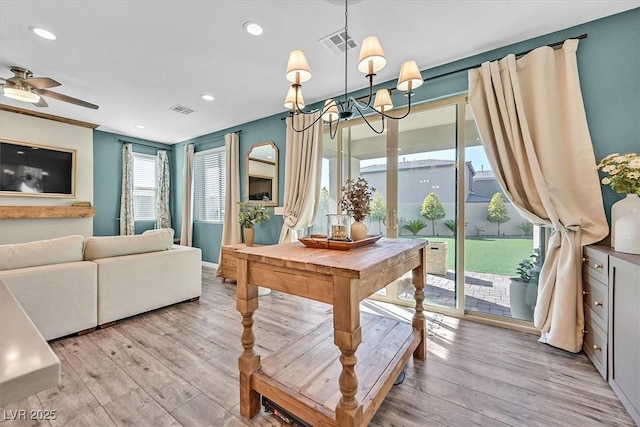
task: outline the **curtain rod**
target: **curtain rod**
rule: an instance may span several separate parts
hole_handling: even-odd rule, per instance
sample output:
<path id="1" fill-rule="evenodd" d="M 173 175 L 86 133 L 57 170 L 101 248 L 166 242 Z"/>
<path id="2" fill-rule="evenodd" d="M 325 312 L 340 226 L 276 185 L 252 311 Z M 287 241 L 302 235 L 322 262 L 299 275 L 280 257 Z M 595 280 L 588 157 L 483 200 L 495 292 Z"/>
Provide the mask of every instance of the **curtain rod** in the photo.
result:
<path id="1" fill-rule="evenodd" d="M 563 44 L 566 40 L 571 39 L 585 39 L 588 37 L 588 33 L 585 33 L 578 36 L 565 39 L 564 40 L 540 46 L 524 51 L 515 54 L 516 57 L 520 57 L 527 54 L 536 49 L 540 47 L 545 46 L 555 48 Z M 476 68 L 482 65 L 483 63 L 488 61 L 484 61 L 473 65 L 444 73 L 423 79 L 424 82 L 466 71 Z M 286 116 L 281 118 L 281 120 L 285 120 L 290 116 Z M 396 90 L 396 88 L 390 88 L 391 91 Z M 494 59 L 489 61 L 494 61 L 498 59 Z M 360 97 L 365 98 L 366 96 Z"/>
<path id="2" fill-rule="evenodd" d="M 132 141 L 120 140 L 118 141 L 123 144 L 129 143 L 131 144 L 144 146 L 161 150 L 167 150 L 167 148 L 159 147 L 157 145 L 153 145 L 148 143 Z M 163 144 L 161 143 L 155 143 L 158 144 Z"/>
<path id="3" fill-rule="evenodd" d="M 424 82 L 429 81 L 438 78 L 444 77 L 453 74 L 461 72 L 470 70 L 479 67 L 483 63 L 488 61 L 483 61 L 474 65 L 455 70 L 430 77 L 423 79 Z M 589 35 L 586 33 L 575 37 L 571 37 L 563 40 L 548 44 L 542 45 L 550 47 L 555 48 L 563 44 L 566 40 L 571 39 L 586 39 Z M 534 48 L 521 52 L 515 54 L 516 57 L 520 57 L 527 54 L 536 49 L 542 46 Z M 493 59 L 492 62 L 499 59 Z"/>
<path id="4" fill-rule="evenodd" d="M 216 140 L 221 138 L 224 139 L 224 137 L 226 134 L 222 135 L 219 135 L 215 137 L 201 141 L 200 141 L 193 143 L 194 147 L 202 144 L 209 143 Z M 238 134 L 242 133 L 242 129 L 240 129 L 233 132 L 226 132 L 229 133 L 238 133 Z"/>

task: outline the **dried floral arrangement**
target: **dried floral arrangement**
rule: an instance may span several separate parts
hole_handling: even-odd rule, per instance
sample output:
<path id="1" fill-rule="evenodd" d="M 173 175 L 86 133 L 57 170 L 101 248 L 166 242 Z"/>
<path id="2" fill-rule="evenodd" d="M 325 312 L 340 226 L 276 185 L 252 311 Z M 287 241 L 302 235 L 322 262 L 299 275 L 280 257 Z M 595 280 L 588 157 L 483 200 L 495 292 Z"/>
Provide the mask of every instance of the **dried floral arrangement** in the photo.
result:
<path id="1" fill-rule="evenodd" d="M 371 187 L 365 179 L 361 177 L 357 177 L 359 178 L 347 180 L 342 188 L 341 209 L 351 216 L 357 221 L 363 221 L 365 217 L 369 215 L 370 211 L 370 206 L 376 188 Z"/>

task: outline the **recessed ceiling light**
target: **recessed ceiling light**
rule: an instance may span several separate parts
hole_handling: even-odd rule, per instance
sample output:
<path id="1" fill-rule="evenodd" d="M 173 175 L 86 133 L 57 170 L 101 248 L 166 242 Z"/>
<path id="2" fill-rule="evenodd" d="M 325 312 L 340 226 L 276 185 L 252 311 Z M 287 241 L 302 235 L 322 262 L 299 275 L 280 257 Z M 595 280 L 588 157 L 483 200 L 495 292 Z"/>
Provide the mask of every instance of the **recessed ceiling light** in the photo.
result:
<path id="1" fill-rule="evenodd" d="M 263 29 L 257 22 L 249 21 L 244 24 L 244 29 L 250 34 L 256 36 L 260 35 L 263 33 Z"/>
<path id="2" fill-rule="evenodd" d="M 212 95 L 208 94 L 204 94 L 200 97 L 205 100 L 208 101 L 212 101 L 216 98 Z"/>
<path id="3" fill-rule="evenodd" d="M 32 26 L 28 28 L 40 37 L 49 40 L 56 40 L 57 37 L 52 33 L 44 29 Z"/>
<path id="4" fill-rule="evenodd" d="M 144 125 L 135 125 L 136 128 L 140 129 L 144 129 L 147 127 Z"/>

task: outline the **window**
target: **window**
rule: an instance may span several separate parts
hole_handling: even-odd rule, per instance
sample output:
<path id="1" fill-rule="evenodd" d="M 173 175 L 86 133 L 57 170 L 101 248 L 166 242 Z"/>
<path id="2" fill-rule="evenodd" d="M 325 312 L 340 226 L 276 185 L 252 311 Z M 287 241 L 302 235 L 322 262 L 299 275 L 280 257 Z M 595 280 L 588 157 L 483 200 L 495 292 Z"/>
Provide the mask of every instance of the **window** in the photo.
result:
<path id="1" fill-rule="evenodd" d="M 197 221 L 221 223 L 224 219 L 226 190 L 226 162 L 225 147 L 195 153 L 194 178 L 194 199 L 195 203 L 194 212 L 194 220 Z"/>
<path id="2" fill-rule="evenodd" d="M 133 153 L 133 187 L 134 209 L 134 220 L 156 220 L 155 212 L 156 190 L 156 156 L 137 153 Z"/>

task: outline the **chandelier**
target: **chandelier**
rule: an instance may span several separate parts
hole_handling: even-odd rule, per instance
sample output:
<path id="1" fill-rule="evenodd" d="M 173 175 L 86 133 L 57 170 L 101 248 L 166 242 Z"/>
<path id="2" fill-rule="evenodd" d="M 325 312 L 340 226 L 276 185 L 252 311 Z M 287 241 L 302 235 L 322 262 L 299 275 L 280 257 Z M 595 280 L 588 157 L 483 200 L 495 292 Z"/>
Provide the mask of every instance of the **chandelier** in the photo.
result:
<path id="1" fill-rule="evenodd" d="M 312 123 L 305 127 L 296 129 L 292 119 L 291 124 L 294 131 L 303 132 L 310 128 L 321 118 L 329 125 L 331 140 L 335 137 L 340 121 L 347 120 L 357 113 L 374 133 L 381 134 L 385 131 L 384 118 L 397 120 L 405 118 L 410 112 L 412 91 L 424 83 L 422 77 L 415 61 L 411 60 L 404 62 L 401 68 L 396 89 L 405 93 L 408 99 L 408 105 L 406 113 L 401 116 L 394 116 L 387 114 L 393 107 L 391 92 L 393 89 L 379 89 L 373 97 L 373 80 L 376 75 L 386 64 L 386 59 L 378 38 L 374 36 L 369 36 L 363 40 L 358 62 L 358 71 L 364 73 L 369 82 L 368 97 L 358 99 L 348 96 L 347 91 L 348 67 L 347 69 L 348 47 L 345 43 L 344 95 L 342 99 L 326 99 L 320 114 Z M 318 110 L 306 110 L 302 93 L 302 83 L 311 80 L 311 72 L 303 50 L 294 50 L 290 52 L 285 78 L 292 83 L 285 99 L 284 105 L 290 112 L 291 118 L 296 114 L 315 114 Z M 382 125 L 381 129 L 375 129 L 366 117 L 367 113 L 375 113 L 380 116 Z M 348 28 L 348 0 L 344 0 L 345 4 L 345 17 L 344 36 L 345 42 L 349 41 Z"/>

